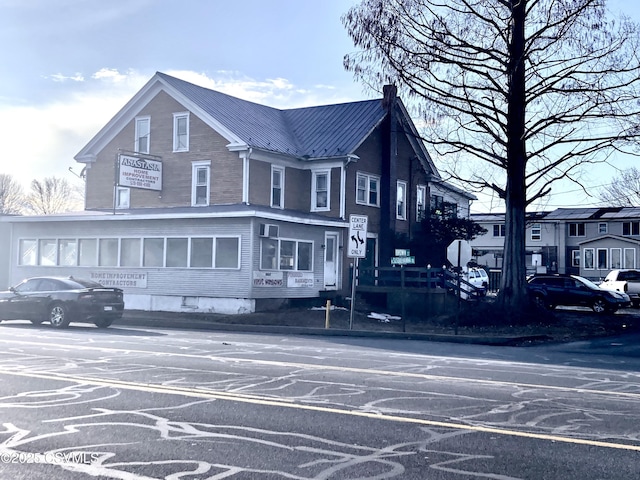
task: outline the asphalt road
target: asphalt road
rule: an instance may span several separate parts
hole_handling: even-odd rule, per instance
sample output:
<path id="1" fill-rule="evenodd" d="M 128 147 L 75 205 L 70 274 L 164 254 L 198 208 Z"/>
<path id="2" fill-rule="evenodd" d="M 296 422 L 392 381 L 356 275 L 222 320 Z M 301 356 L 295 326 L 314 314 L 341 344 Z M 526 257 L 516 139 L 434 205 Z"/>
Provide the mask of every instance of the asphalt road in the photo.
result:
<path id="1" fill-rule="evenodd" d="M 22 322 L 0 323 L 0 479 L 104 478 L 131 479 L 422 479 L 640 479 L 640 362 L 631 340 L 626 337 L 591 343 L 522 348 L 497 347 L 369 338 L 268 335 L 123 327 L 102 330 L 80 325 L 61 331 Z"/>

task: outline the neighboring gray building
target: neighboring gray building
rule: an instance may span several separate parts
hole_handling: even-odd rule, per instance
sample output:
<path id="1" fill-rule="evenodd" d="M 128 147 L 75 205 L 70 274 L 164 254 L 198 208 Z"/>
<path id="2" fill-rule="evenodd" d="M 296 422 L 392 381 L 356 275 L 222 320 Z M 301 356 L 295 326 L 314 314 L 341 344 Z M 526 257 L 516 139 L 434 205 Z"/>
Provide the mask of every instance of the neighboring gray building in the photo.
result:
<path id="1" fill-rule="evenodd" d="M 541 269 L 551 272 L 578 274 L 593 279 L 602 279 L 610 269 L 621 268 L 640 268 L 640 207 L 618 207 L 616 208 L 561 208 L 548 212 L 534 212 L 527 214 L 526 241 L 527 262 L 526 267 L 530 273 Z M 505 227 L 505 214 L 471 214 L 470 218 L 487 229 L 487 233 L 471 242 L 474 253 L 474 258 L 479 264 L 501 269 Z"/>

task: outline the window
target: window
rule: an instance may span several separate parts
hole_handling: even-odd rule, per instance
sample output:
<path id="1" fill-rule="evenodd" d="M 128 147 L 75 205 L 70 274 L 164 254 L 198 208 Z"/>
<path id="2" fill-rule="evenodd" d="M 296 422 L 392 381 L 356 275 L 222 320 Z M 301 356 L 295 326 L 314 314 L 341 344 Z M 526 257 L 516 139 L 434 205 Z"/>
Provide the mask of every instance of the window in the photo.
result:
<path id="1" fill-rule="evenodd" d="M 585 223 L 569 223 L 569 237 L 584 237 L 585 235 Z"/>
<path id="2" fill-rule="evenodd" d="M 211 268 L 213 263 L 213 238 L 192 238 L 191 241 L 190 262 L 190 266 L 196 268 Z"/>
<path id="3" fill-rule="evenodd" d="M 600 270 L 604 270 L 608 268 L 608 253 L 607 249 L 597 249 L 597 268 Z"/>
<path id="4" fill-rule="evenodd" d="M 640 222 L 623 222 L 623 235 L 628 236 L 636 236 L 640 235 Z"/>
<path id="5" fill-rule="evenodd" d="M 601 234 L 607 234 L 608 232 L 608 224 L 606 223 L 599 223 L 598 226 L 598 233 Z"/>
<path id="6" fill-rule="evenodd" d="M 120 266 L 131 267 L 139 267 L 141 264 L 141 240 L 138 238 L 123 238 L 121 241 Z"/>
<path id="7" fill-rule="evenodd" d="M 66 266 L 72 266 L 76 265 L 77 259 L 77 242 L 75 239 L 71 240 L 67 239 L 60 239 L 58 246 L 58 251 L 59 265 Z"/>
<path id="8" fill-rule="evenodd" d="M 584 251 L 584 269 L 590 269 L 590 270 L 594 269 L 594 249 L 592 248 L 585 248 Z"/>
<path id="9" fill-rule="evenodd" d="M 330 206 L 329 202 L 330 194 L 329 186 L 330 182 L 330 170 L 324 170 L 322 171 L 314 171 L 312 174 L 312 200 L 311 211 L 326 211 L 330 210 Z"/>
<path id="10" fill-rule="evenodd" d="M 493 227 L 493 236 L 496 237 L 504 237 L 505 235 L 505 225 L 503 224 L 494 224 Z"/>
<path id="11" fill-rule="evenodd" d="M 621 257 L 622 253 L 622 249 L 618 248 L 612 248 L 610 251 L 610 268 L 613 269 L 617 269 L 621 268 L 622 259 Z"/>
<path id="12" fill-rule="evenodd" d="M 407 216 L 406 203 L 406 195 L 407 183 L 404 181 L 397 181 L 397 186 L 396 209 L 396 218 L 402 220 L 406 220 Z"/>
<path id="13" fill-rule="evenodd" d="M 96 266 L 98 262 L 97 249 L 98 244 L 97 239 L 80 239 L 78 243 L 79 245 L 79 266 Z"/>
<path id="14" fill-rule="evenodd" d="M 210 186 L 210 161 L 204 162 L 194 162 L 192 165 L 192 206 L 209 206 Z"/>
<path id="15" fill-rule="evenodd" d="M 312 271 L 313 267 L 313 244 L 309 242 L 293 240 L 263 238 L 261 241 L 261 269 L 266 270 L 287 270 Z"/>
<path id="16" fill-rule="evenodd" d="M 580 267 L 580 250 L 572 250 L 571 254 L 572 262 L 572 267 Z"/>
<path id="17" fill-rule="evenodd" d="M 55 266 L 57 263 L 57 241 L 54 239 L 43 239 L 39 241 L 39 258 L 38 265 L 47 266 Z"/>
<path id="18" fill-rule="evenodd" d="M 124 187 L 116 186 L 116 198 L 115 207 L 119 209 L 123 209 L 130 208 L 130 190 L 128 187 Z"/>
<path id="19" fill-rule="evenodd" d="M 166 267 L 188 267 L 188 238 L 167 238 L 166 249 Z"/>
<path id="20" fill-rule="evenodd" d="M 162 267 L 164 264 L 164 238 L 145 238 L 143 241 L 143 266 L 148 267 Z"/>
<path id="21" fill-rule="evenodd" d="M 422 185 L 418 185 L 416 191 L 416 221 L 419 222 L 423 220 L 426 216 L 426 186 Z"/>
<path id="22" fill-rule="evenodd" d="M 174 133 L 173 140 L 173 152 L 185 152 L 189 150 L 189 112 L 184 113 L 173 113 L 173 129 Z"/>
<path id="23" fill-rule="evenodd" d="M 636 250 L 633 248 L 625 248 L 624 251 L 624 264 L 623 268 L 636 268 L 635 255 L 636 257 Z"/>
<path id="24" fill-rule="evenodd" d="M 273 166 L 272 164 L 271 171 L 271 207 L 282 208 L 284 207 L 284 200 L 283 196 L 284 192 L 284 180 L 285 170 L 283 167 Z"/>
<path id="25" fill-rule="evenodd" d="M 380 177 L 363 173 L 358 173 L 356 183 L 356 203 L 359 204 L 371 206 L 380 206 L 380 196 L 379 187 Z"/>
<path id="26" fill-rule="evenodd" d="M 117 266 L 118 258 L 118 238 L 107 238 L 105 239 L 99 239 L 99 243 L 98 266 Z"/>
<path id="27" fill-rule="evenodd" d="M 239 262 L 239 238 L 235 237 L 231 237 L 227 238 L 223 237 L 218 237 L 215 242 L 215 268 L 234 268 L 236 269 L 240 267 Z"/>
<path id="28" fill-rule="evenodd" d="M 539 223 L 535 223 L 531 225 L 531 230 L 530 237 L 532 241 L 540 241 L 541 239 L 541 224 Z"/>
<path id="29" fill-rule="evenodd" d="M 135 119 L 135 140 L 134 151 L 142 153 L 150 153 L 150 117 L 139 117 Z"/>
<path id="30" fill-rule="evenodd" d="M 20 240 L 19 245 L 19 265 L 36 265 L 37 244 L 37 240 Z"/>

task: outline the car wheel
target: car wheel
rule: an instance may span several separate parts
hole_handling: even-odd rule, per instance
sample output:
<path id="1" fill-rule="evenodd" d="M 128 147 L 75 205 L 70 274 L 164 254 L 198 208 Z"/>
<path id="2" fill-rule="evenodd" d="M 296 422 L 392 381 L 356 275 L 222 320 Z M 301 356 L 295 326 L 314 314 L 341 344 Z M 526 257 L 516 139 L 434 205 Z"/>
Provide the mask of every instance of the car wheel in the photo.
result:
<path id="1" fill-rule="evenodd" d="M 94 324 L 99 328 L 107 328 L 112 324 L 113 320 L 114 319 L 102 318 L 94 321 Z"/>
<path id="2" fill-rule="evenodd" d="M 540 309 L 546 310 L 550 308 L 550 306 L 546 301 L 545 297 L 543 295 L 538 294 L 534 295 L 533 300 L 534 305 Z"/>
<path id="3" fill-rule="evenodd" d="M 65 328 L 69 325 L 70 319 L 69 320 L 68 310 L 62 303 L 56 303 L 52 304 L 49 310 L 49 322 L 52 327 L 57 328 Z"/>
<path id="4" fill-rule="evenodd" d="M 592 306 L 592 310 L 596 313 L 607 313 L 609 310 L 609 306 L 607 302 L 601 298 L 597 298 L 593 303 Z"/>

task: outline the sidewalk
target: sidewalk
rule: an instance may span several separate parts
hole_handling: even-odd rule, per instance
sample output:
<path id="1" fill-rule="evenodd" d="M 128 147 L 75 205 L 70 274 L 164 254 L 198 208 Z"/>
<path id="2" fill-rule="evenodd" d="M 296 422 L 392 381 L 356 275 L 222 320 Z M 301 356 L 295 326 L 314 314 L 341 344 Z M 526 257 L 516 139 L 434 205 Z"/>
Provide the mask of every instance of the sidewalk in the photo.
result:
<path id="1" fill-rule="evenodd" d="M 210 314 L 173 312 L 151 312 L 135 310 L 125 310 L 123 317 L 115 322 L 113 327 L 140 327 L 169 329 L 199 330 L 244 333 L 257 333 L 287 335 L 309 335 L 342 336 L 431 341 L 499 346 L 516 346 L 548 339 L 547 335 L 507 335 L 487 333 L 470 334 L 440 333 L 429 333 L 410 331 L 403 331 L 401 322 L 397 321 L 393 324 L 379 325 L 371 321 L 363 325 L 360 314 L 352 329 L 343 313 L 339 319 L 332 313 L 330 328 L 325 328 L 325 312 L 289 311 L 263 312 L 239 315 Z"/>

